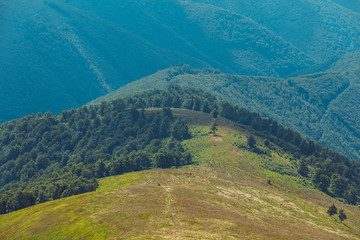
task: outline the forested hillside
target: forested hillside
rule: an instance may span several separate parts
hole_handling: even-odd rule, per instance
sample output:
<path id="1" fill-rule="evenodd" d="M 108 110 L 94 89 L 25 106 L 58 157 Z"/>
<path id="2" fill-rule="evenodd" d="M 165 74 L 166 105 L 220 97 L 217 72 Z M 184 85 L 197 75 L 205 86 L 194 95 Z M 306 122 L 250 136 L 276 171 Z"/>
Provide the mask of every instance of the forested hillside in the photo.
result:
<path id="1" fill-rule="evenodd" d="M 354 4 L 352 10 L 346 1 L 273 1 L 217 1 L 199 0 L 195 1 L 171 0 L 166 1 L 154 0 L 111 0 L 104 2 L 93 0 L 35 0 L 30 2 L 21 0 L 2 0 L 0 4 L 0 54 L 0 123 L 9 120 L 33 113 L 50 111 L 57 114 L 66 109 L 79 106 L 126 84 L 168 67 L 188 64 L 196 68 L 212 67 L 226 73 L 259 76 L 281 77 L 296 76 L 300 73 L 313 73 L 333 64 L 339 58 L 359 50 L 359 15 Z"/>
<path id="2" fill-rule="evenodd" d="M 193 0 L 196 2 L 211 4 L 246 16 L 252 19 L 300 49 L 319 64 L 331 62 L 346 53 L 358 50 L 359 39 L 357 37 L 359 30 L 359 22 L 360 16 L 357 11 L 359 10 L 359 1 L 337 0 L 323 1 L 325 0 L 310 0 L 298 1 L 278 0 L 274 1 L 260 0 L 245 0 L 241 1 L 233 0 Z"/>
<path id="3" fill-rule="evenodd" d="M 0 126 L 0 213 L 6 213 L 39 203 L 94 190 L 98 187 L 96 178 L 152 168 L 167 168 L 191 163 L 191 156 L 186 154 L 179 141 L 190 137 L 187 126 L 182 120 L 172 116 L 170 109 L 152 112 L 135 109 L 136 101 L 128 100 L 119 100 L 109 103 L 105 102 L 98 106 L 85 107 L 75 110 L 64 111 L 58 116 L 54 116 L 49 113 L 28 116 L 20 119 L 5 123 Z"/>
<path id="4" fill-rule="evenodd" d="M 0 0 L 0 239 L 242 239 L 246 237 L 256 239 L 360 239 L 360 0 L 105 0 Z"/>
<path id="5" fill-rule="evenodd" d="M 285 126 L 300 132 L 303 136 L 322 143 L 327 146 L 351 158 L 360 160 L 360 134 L 359 115 L 360 103 L 358 98 L 360 79 L 360 73 L 358 69 L 344 73 L 328 72 L 285 79 L 265 77 L 255 77 L 224 74 L 210 69 L 206 70 L 195 70 L 185 66 L 180 68 L 171 68 L 134 82 L 92 102 L 110 99 L 114 99 L 120 96 L 143 90 L 156 88 L 161 89 L 173 84 L 188 86 L 195 86 L 237 105 L 258 113 L 265 117 L 269 117 L 278 121 Z M 341 64 L 334 64 L 335 68 Z"/>
<path id="6" fill-rule="evenodd" d="M 360 1 L 358 0 L 334 0 L 334 2 L 344 7 L 356 12 L 360 13 Z"/>
<path id="7" fill-rule="evenodd" d="M 261 118 L 260 115 L 222 101 L 203 91 L 173 86 L 165 90 L 154 90 L 97 105 L 85 106 L 77 110 L 64 111 L 58 116 L 47 114 L 32 115 L 0 125 L 0 150 L 1 192 L 0 203 L 2 214 L 38 203 L 93 190 L 97 187 L 96 178 L 152 168 L 166 168 L 191 164 L 192 158 L 182 145 L 183 140 L 191 137 L 187 123 L 173 115 L 170 108 L 183 108 L 210 114 L 214 118 L 221 117 L 232 121 L 253 134 L 266 140 L 265 147 L 270 148 L 272 144 L 288 154 L 295 165 L 299 167 L 298 173 L 283 165 L 269 165 L 270 170 L 287 175 L 298 175 L 312 181 L 312 184 L 325 193 L 354 205 L 358 202 L 360 186 L 359 181 L 360 163 L 353 161 L 314 142 L 302 138 L 299 133 L 283 127 L 273 120 Z M 254 138 L 249 136 L 247 145 L 234 143 L 239 149 L 243 148 L 260 155 L 267 154 L 267 150 L 258 147 Z M 216 124 L 211 131 L 216 132 Z"/>

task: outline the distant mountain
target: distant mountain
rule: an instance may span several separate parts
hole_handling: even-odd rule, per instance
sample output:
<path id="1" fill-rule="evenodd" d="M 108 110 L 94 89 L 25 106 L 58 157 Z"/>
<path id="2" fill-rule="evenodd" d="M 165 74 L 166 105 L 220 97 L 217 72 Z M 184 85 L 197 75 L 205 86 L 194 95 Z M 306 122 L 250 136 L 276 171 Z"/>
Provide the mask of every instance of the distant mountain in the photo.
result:
<path id="1" fill-rule="evenodd" d="M 120 26 L 157 45 L 194 56 L 208 62 L 213 68 L 219 68 L 223 71 L 257 75 L 283 75 L 291 73 L 312 63 L 311 59 L 301 51 L 268 30 L 248 17 L 208 4 L 197 3 L 190 1 L 180 1 L 176 0 L 164 1 L 151 0 L 147 1 L 124 1 L 110 0 L 105 4 L 94 1 L 67 0 L 67 3 L 88 11 L 96 15 L 115 23 Z"/>
<path id="2" fill-rule="evenodd" d="M 343 55 L 330 65 L 323 69 L 322 68 L 323 71 L 332 72 L 343 72 L 349 74 L 349 73 L 356 74 L 356 72 L 358 72 L 360 68 L 360 63 L 359 65 L 360 59 L 360 52 L 354 52 Z M 353 79 L 356 79 L 355 75 Z"/>
<path id="3" fill-rule="evenodd" d="M 16 0 L 2 2 L 0 24 L 1 28 L 0 49 L 0 77 L 1 81 L 0 96 L 1 101 L 0 114 L 0 122 L 31 113 L 50 111 L 59 112 L 66 108 L 79 106 L 95 97 L 109 92 L 128 82 L 152 73 L 162 67 L 182 64 L 189 61 L 200 67 L 209 65 L 204 62 L 183 54 L 161 48 L 123 29 L 117 25 L 89 13 L 61 3 L 36 0 L 32 2 Z"/>
<path id="4" fill-rule="evenodd" d="M 351 158 L 360 160 L 360 133 L 359 116 L 360 102 L 359 98 L 360 86 L 360 70 L 347 73 L 321 73 L 285 79 L 281 78 L 243 76 L 219 73 L 210 70 L 206 71 L 193 70 L 186 68 L 172 68 L 161 71 L 153 75 L 131 83 L 90 103 L 96 103 L 106 100 L 116 99 L 121 96 L 146 89 L 162 89 L 172 84 L 176 84 L 188 86 L 195 86 L 226 100 L 267 117 L 277 120 L 284 125 L 298 131 L 304 136 L 316 141 L 319 141 L 329 147 Z"/>
<path id="5" fill-rule="evenodd" d="M 252 19 L 300 49 L 304 52 L 319 64 L 336 59 L 346 53 L 356 51 L 359 49 L 360 40 L 358 36 L 360 28 L 360 14 L 355 11 L 359 10 L 360 4 L 359 0 L 352 1 L 344 0 L 307 0 L 299 1 L 277 0 L 273 1 L 261 0 L 244 0 L 240 1 L 234 0 L 193 0 L 196 2 L 201 2 L 217 6 L 246 16 Z"/>
<path id="6" fill-rule="evenodd" d="M 334 0 L 332 1 L 344 7 L 356 12 L 360 13 L 360 1 L 358 0 Z"/>
<path id="7" fill-rule="evenodd" d="M 36 0 L 32 1 L 14 0 L 1 0 L 0 5 L 0 117 L 0 122 L 19 117 L 29 113 L 50 111 L 57 113 L 66 108 L 78 107 L 93 99 L 128 83 L 167 67 L 188 64 L 196 68 L 209 67 L 216 68 L 227 73 L 278 77 L 295 76 L 303 72 L 311 73 L 323 65 L 330 65 L 343 55 L 359 50 L 360 20 L 355 6 L 342 1 L 342 6 L 331 1 L 304 1 L 298 2 L 280 1 L 193 1 L 171 0 L 166 1 L 154 0 L 110 0 L 105 2 L 92 0 Z"/>

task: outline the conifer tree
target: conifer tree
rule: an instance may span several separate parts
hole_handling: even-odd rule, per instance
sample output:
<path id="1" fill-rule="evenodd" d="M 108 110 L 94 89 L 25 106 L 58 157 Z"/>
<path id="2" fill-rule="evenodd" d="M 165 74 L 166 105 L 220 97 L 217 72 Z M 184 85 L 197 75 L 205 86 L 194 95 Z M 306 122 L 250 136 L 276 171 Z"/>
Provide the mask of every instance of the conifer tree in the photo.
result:
<path id="1" fill-rule="evenodd" d="M 214 136 L 215 135 L 217 130 L 218 130 L 217 127 L 217 125 L 215 121 L 214 121 L 211 126 L 210 131 L 211 129 L 210 134 L 211 132 Z"/>
<path id="2" fill-rule="evenodd" d="M 330 216 L 337 214 L 337 209 L 335 205 L 333 204 L 334 205 L 330 206 L 328 210 L 327 211 L 327 212 L 329 215 Z"/>
<path id="3" fill-rule="evenodd" d="M 341 222 L 347 219 L 347 217 L 343 209 L 340 209 L 339 211 L 338 218 L 339 218 Z"/>
<path id="4" fill-rule="evenodd" d="M 218 113 L 217 109 L 213 109 L 211 112 L 211 116 L 214 118 L 217 118 L 219 113 Z"/>

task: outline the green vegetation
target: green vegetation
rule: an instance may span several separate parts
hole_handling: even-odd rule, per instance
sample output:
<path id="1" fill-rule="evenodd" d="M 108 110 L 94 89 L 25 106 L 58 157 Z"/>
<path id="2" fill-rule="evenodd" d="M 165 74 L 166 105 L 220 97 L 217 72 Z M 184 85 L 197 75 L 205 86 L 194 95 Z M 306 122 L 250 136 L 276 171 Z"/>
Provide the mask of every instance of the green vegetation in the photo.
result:
<path id="1" fill-rule="evenodd" d="M 330 206 L 328 210 L 327 211 L 327 212 L 329 215 L 330 216 L 336 215 L 337 213 L 337 209 L 335 205 L 333 204 L 334 205 Z"/>
<path id="2" fill-rule="evenodd" d="M 142 96 L 148 99 L 145 107 L 180 107 L 192 110 L 202 110 L 200 106 L 205 105 L 209 106 L 210 112 L 216 109 L 221 117 L 228 119 L 241 124 L 251 129 L 258 135 L 279 146 L 285 151 L 293 155 L 297 159 L 298 173 L 312 181 L 314 185 L 322 191 L 335 197 L 342 199 L 351 204 L 356 204 L 359 200 L 360 192 L 359 175 L 360 163 L 349 159 L 342 155 L 335 152 L 312 141 L 302 138 L 300 134 L 290 129 L 283 127 L 274 120 L 261 118 L 258 114 L 252 113 L 240 107 L 234 106 L 227 102 L 216 101 L 216 98 L 204 92 L 198 90 L 182 88 L 175 86 L 171 86 L 165 90 L 154 90 L 138 94 L 133 97 Z M 285 174 L 294 175 L 293 171 L 289 170 L 287 166 L 272 166 L 271 162 L 265 164 L 274 171 L 274 169 Z M 251 145 L 248 143 L 253 152 L 259 154 L 267 153 L 256 146 L 256 140 L 249 137 Z M 110 99 L 119 94 L 120 91 L 107 97 Z M 161 98 L 166 99 L 166 101 L 160 101 Z M 182 69 L 177 69 L 180 73 Z M 243 147 L 240 143 L 239 147 Z"/>
<path id="3" fill-rule="evenodd" d="M 298 173 L 304 177 L 308 177 L 309 170 L 307 165 L 306 165 L 305 161 L 300 161 L 300 164 L 298 168 Z"/>
<path id="4" fill-rule="evenodd" d="M 216 121 L 215 120 L 212 124 L 210 130 L 210 134 L 211 132 L 214 136 L 215 135 L 217 130 L 218 130 L 217 127 Z"/>
<path id="5" fill-rule="evenodd" d="M 110 103 L 104 102 L 100 105 L 65 111 L 58 116 L 54 116 L 49 113 L 28 116 L 24 118 L 5 123 L 0 126 L 0 187 L 0 214 L 6 213 L 43 202 L 95 190 L 97 186 L 97 178 L 129 172 L 152 168 L 167 168 L 191 163 L 191 156 L 185 152 L 179 141 L 186 139 L 190 137 L 187 126 L 182 120 L 172 116 L 171 109 L 165 108 L 161 111 L 152 111 L 138 110 L 134 107 L 144 101 L 140 98 L 136 99 L 117 100 Z"/>
<path id="6" fill-rule="evenodd" d="M 342 222 L 347 219 L 347 216 L 342 208 L 341 210 L 340 208 L 339 212 L 338 217 L 341 222 Z"/>
<path id="7" fill-rule="evenodd" d="M 296 173 L 297 169 L 293 156 L 271 142 L 267 154 L 257 154 L 248 149 L 237 147 L 234 143 L 246 144 L 246 139 L 252 129 L 220 117 L 217 119 L 218 129 L 216 136 L 208 134 L 213 120 L 209 114 L 181 109 L 172 109 L 173 116 L 186 118 L 192 137 L 181 142 L 194 157 L 195 164 L 175 169 L 157 169 L 128 173 L 117 176 L 99 179 L 99 186 L 97 191 L 51 201 L 0 216 L 0 239 L 45 239 L 214 239 L 241 239 L 245 236 L 258 239 L 301 239 L 308 240 L 317 239 L 322 240 L 355 239 L 359 238 L 360 211 L 358 207 L 347 205 L 323 194 L 311 186 L 310 182 L 299 175 L 290 176 L 270 171 L 263 167 L 263 161 L 286 164 Z M 346 212 L 347 218 L 345 224 L 328 216 L 326 210 L 334 203 Z M 265 152 L 264 139 L 251 132 L 257 141 L 258 148 Z M 266 184 L 271 178 L 271 185 Z"/>
<path id="8" fill-rule="evenodd" d="M 233 145 L 251 152 L 253 157 L 258 155 L 271 156 L 271 149 L 277 148 L 284 152 L 283 159 L 290 155 L 294 165 L 298 170 L 282 160 L 273 161 L 263 157 L 262 166 L 268 170 L 285 176 L 296 177 L 300 175 L 313 183 L 319 190 L 354 205 L 359 202 L 359 182 L 360 163 L 349 159 L 314 142 L 302 138 L 300 134 L 280 125 L 274 120 L 262 118 L 257 114 L 223 101 L 219 101 L 213 96 L 200 90 L 182 88 L 178 86 L 172 86 L 165 90 L 154 90 L 132 95 L 126 98 L 83 107 L 77 110 L 64 111 L 58 117 L 48 113 L 29 116 L 2 124 L 0 133 L 1 193 L 1 210 L 5 213 L 49 200 L 94 190 L 98 183 L 92 178 L 98 178 L 151 168 L 167 168 L 191 164 L 192 158 L 180 142 L 191 137 L 187 123 L 173 115 L 171 108 L 182 108 L 190 110 L 212 112 L 217 109 L 219 117 L 230 120 L 248 130 L 247 141 L 233 141 Z M 254 136 L 267 140 L 259 141 Z M 224 148 L 222 154 L 227 154 Z M 191 151 L 196 156 L 197 151 Z"/>
<path id="9" fill-rule="evenodd" d="M 270 1 L 234 0 L 219 1 L 209 0 L 170 0 L 166 1 L 150 0 L 107 0 L 105 4 L 97 0 L 28 1 L 1 1 L 1 14 L 0 23 L 4 32 L 0 40 L 1 51 L 0 68 L 0 123 L 32 113 L 51 111 L 56 114 L 71 107 L 78 107 L 100 96 L 131 82 L 165 68 L 187 64 L 197 68 L 214 68 L 226 73 L 254 76 L 286 77 L 325 71 L 327 66 L 331 65 L 343 56 L 352 56 L 354 52 L 359 51 L 360 41 L 358 37 L 360 27 L 356 0 L 330 0 L 326 3 L 309 0 L 291 2 L 284 0 Z M 349 65 L 343 63 L 344 72 L 351 70 Z"/>
<path id="10" fill-rule="evenodd" d="M 344 7 L 356 12 L 360 13 L 360 1 L 358 0 L 332 0 L 336 3 Z"/>
<path id="11" fill-rule="evenodd" d="M 195 86 L 231 103 L 278 121 L 282 125 L 297 131 L 304 137 L 320 142 L 326 146 L 355 160 L 360 160 L 360 129 L 358 111 L 354 110 L 360 108 L 360 102 L 358 97 L 359 87 L 360 71 L 351 71 L 347 74 L 337 73 L 322 73 L 287 79 L 264 77 L 253 77 L 225 74 L 207 70 L 190 69 L 185 66 L 161 71 L 153 75 L 127 85 L 92 102 L 115 99 L 120 96 L 147 89 L 163 89 L 172 84 L 177 84 L 190 87 Z M 355 60 L 354 64 L 359 63 Z"/>
<path id="12" fill-rule="evenodd" d="M 260 24 L 278 35 L 287 42 L 300 49 L 308 56 L 321 66 L 327 65 L 346 52 L 356 51 L 359 47 L 347 45 L 353 42 L 358 44 L 358 39 L 353 39 L 357 34 L 359 28 L 359 24 L 352 24 L 350 19 L 358 19 L 358 12 L 360 8 L 360 4 L 359 0 L 331 0 L 326 2 L 306 0 L 302 1 L 290 2 L 286 0 L 279 0 L 275 2 L 244 0 L 240 1 L 234 0 L 221 1 L 211 0 L 194 0 L 197 2 L 205 2 L 219 7 L 245 16 Z M 350 26 L 354 26 L 353 30 Z M 338 40 L 333 42 L 336 38 Z"/>
<path id="13" fill-rule="evenodd" d="M 247 138 L 248 147 L 249 146 L 251 148 L 255 148 L 256 142 L 255 138 L 251 135 Z"/>

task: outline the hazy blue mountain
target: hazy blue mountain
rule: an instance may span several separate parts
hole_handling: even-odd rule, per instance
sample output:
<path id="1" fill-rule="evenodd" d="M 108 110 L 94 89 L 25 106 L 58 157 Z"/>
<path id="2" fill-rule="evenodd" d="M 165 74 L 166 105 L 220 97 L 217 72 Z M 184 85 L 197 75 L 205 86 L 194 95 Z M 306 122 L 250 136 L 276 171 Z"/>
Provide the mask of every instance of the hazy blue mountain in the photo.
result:
<path id="1" fill-rule="evenodd" d="M 332 1 L 340 5 L 353 11 L 358 12 L 360 13 L 360 1 L 358 0 L 334 0 Z"/>
<path id="2" fill-rule="evenodd" d="M 0 7 L 0 108 L 0 122 L 34 112 L 51 111 L 55 113 L 67 108 L 79 106 L 130 82 L 154 73 L 160 69 L 188 64 L 195 68 L 212 67 L 226 73 L 246 75 L 280 77 L 296 76 L 326 70 L 344 56 L 352 56 L 352 52 L 360 51 L 360 15 L 357 11 L 357 5 L 346 1 L 292 1 L 278 0 L 274 1 L 196 0 L 192 1 L 174 0 L 111 0 L 106 1 L 90 0 L 36 0 L 32 1 L 16 0 L 0 0 Z"/>
<path id="3" fill-rule="evenodd" d="M 329 66 L 323 69 L 323 71 L 332 72 L 346 72 L 344 73 L 356 72 L 360 67 L 360 52 L 353 52 L 346 54 L 339 58 Z"/>
<path id="4" fill-rule="evenodd" d="M 58 112 L 66 108 L 77 107 L 96 97 L 109 92 L 129 82 L 150 74 L 158 70 L 173 65 L 181 65 L 190 62 L 200 67 L 210 66 L 207 63 L 185 54 L 157 46 L 124 29 L 113 23 L 100 18 L 92 14 L 64 4 L 40 1 L 15 1 L 2 2 L 0 23 L 1 28 L 0 49 L 0 77 L 1 81 L 0 96 L 0 122 L 30 113 L 42 111 L 51 111 Z"/>
<path id="5" fill-rule="evenodd" d="M 257 77 L 225 74 L 212 71 L 202 71 L 183 68 L 171 68 L 131 83 L 111 93 L 93 101 L 91 103 L 98 103 L 104 100 L 112 100 L 128 94 L 146 89 L 161 89 L 173 84 L 198 87 L 208 92 L 213 93 L 222 98 L 252 111 L 259 113 L 263 116 L 278 120 L 281 124 L 298 131 L 304 136 L 317 141 L 351 158 L 360 160 L 360 125 L 358 119 L 360 119 L 360 102 L 359 98 L 360 88 L 360 70 L 347 73 L 321 73 L 289 78 Z"/>
<path id="6" fill-rule="evenodd" d="M 128 30 L 133 32 L 157 45 L 174 50 L 187 53 L 208 62 L 213 66 L 227 72 L 235 72 L 244 74 L 265 75 L 285 75 L 312 63 L 309 57 L 301 51 L 249 18 L 211 5 L 184 1 L 171 0 L 167 1 L 119 1 L 115 0 L 109 1 L 105 4 L 94 1 L 79 1 L 67 0 L 69 4 L 85 9 L 101 17 L 111 21 Z M 115 14 L 109 14 L 112 10 Z"/>
<path id="7" fill-rule="evenodd" d="M 252 19 L 270 30 L 303 51 L 315 61 L 320 64 L 328 61 L 332 61 L 346 53 L 358 50 L 360 42 L 359 34 L 360 30 L 360 14 L 354 11 L 359 10 L 360 5 L 360 1 L 334 0 L 307 0 L 299 1 L 277 0 L 272 1 L 264 0 L 244 0 L 240 1 L 234 0 L 194 0 L 197 2 L 201 2 L 215 5 L 234 12 L 242 14 Z"/>

